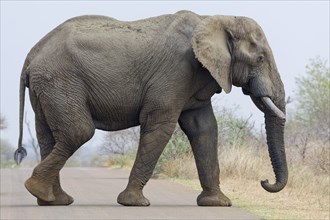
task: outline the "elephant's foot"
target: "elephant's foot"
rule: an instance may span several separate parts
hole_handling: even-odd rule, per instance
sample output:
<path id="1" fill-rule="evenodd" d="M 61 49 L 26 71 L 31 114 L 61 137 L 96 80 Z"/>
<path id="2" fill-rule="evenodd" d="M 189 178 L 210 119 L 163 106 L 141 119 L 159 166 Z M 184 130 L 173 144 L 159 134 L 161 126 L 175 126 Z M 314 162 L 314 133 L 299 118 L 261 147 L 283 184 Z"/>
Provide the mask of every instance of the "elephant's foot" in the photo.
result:
<path id="1" fill-rule="evenodd" d="M 144 196 L 141 190 L 139 190 L 125 189 L 124 191 L 120 193 L 117 199 L 117 202 L 122 205 L 127 206 L 149 206 L 150 204 L 149 200 L 146 198 Z"/>
<path id="2" fill-rule="evenodd" d="M 66 191 L 61 190 L 61 192 L 55 193 L 55 201 L 48 202 L 38 198 L 37 201 L 38 205 L 41 206 L 66 206 L 72 204 L 74 201 L 73 197 L 72 197 L 65 192 Z"/>
<path id="3" fill-rule="evenodd" d="M 197 204 L 200 206 L 231 206 L 232 204 L 229 198 L 223 194 L 220 190 L 216 190 L 218 191 L 204 191 L 198 196 L 197 200 Z"/>
<path id="4" fill-rule="evenodd" d="M 55 196 L 53 192 L 53 186 L 52 184 L 45 181 L 39 179 L 39 178 L 32 176 L 25 182 L 25 186 L 28 191 L 34 196 L 44 201 L 51 202 L 56 201 Z"/>

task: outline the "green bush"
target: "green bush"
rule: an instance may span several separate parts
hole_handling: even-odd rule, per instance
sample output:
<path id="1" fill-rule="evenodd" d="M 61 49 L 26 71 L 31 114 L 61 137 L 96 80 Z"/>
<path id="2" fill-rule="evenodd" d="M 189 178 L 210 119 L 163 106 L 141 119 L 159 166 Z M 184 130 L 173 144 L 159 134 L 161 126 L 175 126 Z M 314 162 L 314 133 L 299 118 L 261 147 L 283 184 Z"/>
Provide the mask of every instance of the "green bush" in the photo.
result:
<path id="1" fill-rule="evenodd" d="M 329 129 L 330 119 L 330 112 L 329 108 L 330 96 L 330 73 L 329 68 L 327 65 L 327 61 L 317 57 L 310 60 L 310 64 L 306 66 L 306 75 L 302 76 L 296 77 L 297 90 L 296 93 L 297 105 L 296 120 L 308 126 L 317 123 L 319 127 L 325 129 Z"/>
<path id="2" fill-rule="evenodd" d="M 287 121 L 286 126 L 285 138 L 286 142 L 289 162 L 295 164 L 300 163 L 300 166 L 303 166 L 315 174 L 329 174 L 330 170 L 330 164 L 329 160 L 330 156 L 330 98 L 330 72 L 326 61 L 318 57 L 310 60 L 310 64 L 306 66 L 306 74 L 303 75 L 296 78 L 297 89 L 295 93 L 296 96 L 293 105 L 294 109 L 291 118 Z"/>

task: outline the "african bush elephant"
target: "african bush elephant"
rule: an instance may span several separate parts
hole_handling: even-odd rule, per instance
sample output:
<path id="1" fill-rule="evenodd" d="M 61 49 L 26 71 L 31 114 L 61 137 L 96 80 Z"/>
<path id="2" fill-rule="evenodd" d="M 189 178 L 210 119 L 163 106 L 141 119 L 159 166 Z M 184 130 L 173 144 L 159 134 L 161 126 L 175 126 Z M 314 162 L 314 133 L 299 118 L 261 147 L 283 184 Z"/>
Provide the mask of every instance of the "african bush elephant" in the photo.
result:
<path id="1" fill-rule="evenodd" d="M 267 180 L 261 182 L 263 188 L 270 192 L 278 192 L 287 184 L 288 174 L 283 137 L 285 121 L 285 91 L 270 48 L 261 27 L 253 20 L 245 17 L 223 16 L 201 16 L 188 11 L 181 11 L 176 13 L 132 22 L 124 22 L 103 16 L 82 16 L 73 18 L 58 26 L 37 43 L 28 54 L 22 72 L 20 82 L 20 134 L 18 150 L 22 149 L 22 125 L 24 106 L 25 87 L 29 88 L 30 101 L 35 113 L 36 130 L 41 152 L 42 161 L 34 170 L 32 175 L 25 183 L 26 189 L 36 197 L 39 205 L 70 205 L 74 199 L 61 189 L 59 172 L 69 157 L 83 144 L 93 136 L 95 129 L 110 131 L 118 130 L 140 125 L 141 129 L 139 147 L 126 189 L 118 196 L 117 203 L 130 206 L 147 206 L 151 203 L 143 195 L 142 189 L 150 178 L 157 161 L 178 122 L 190 141 L 197 166 L 200 182 L 203 190 L 196 200 L 199 206 L 231 206 L 231 201 L 220 191 L 219 170 L 217 154 L 217 125 L 211 104 L 211 96 L 224 90 L 228 94 L 233 86 L 242 87 L 244 94 L 249 95 L 260 110 L 265 113 L 265 120 L 270 157 L 277 181 L 271 185 Z"/>

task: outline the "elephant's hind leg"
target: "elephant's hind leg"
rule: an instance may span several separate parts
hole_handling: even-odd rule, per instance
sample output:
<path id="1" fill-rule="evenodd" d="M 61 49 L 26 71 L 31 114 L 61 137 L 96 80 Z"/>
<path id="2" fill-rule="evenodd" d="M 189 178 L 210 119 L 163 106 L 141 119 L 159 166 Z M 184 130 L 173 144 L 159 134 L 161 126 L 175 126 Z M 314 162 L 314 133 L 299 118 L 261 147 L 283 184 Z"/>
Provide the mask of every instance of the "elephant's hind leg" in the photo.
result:
<path id="1" fill-rule="evenodd" d="M 51 202 L 48 202 L 38 198 L 37 201 L 38 205 L 41 206 L 64 206 L 72 204 L 74 201 L 73 197 L 72 197 L 65 192 L 62 188 L 60 184 L 60 178 L 61 177 L 57 176 L 55 182 L 55 183 L 53 186 L 53 191 L 55 198 L 55 200 Z"/>
<path id="2" fill-rule="evenodd" d="M 35 196 L 45 202 L 40 202 L 39 205 L 67 205 L 73 202 L 73 199 L 69 196 L 61 189 L 59 181 L 59 173 L 65 164 L 67 160 L 74 152 L 77 148 L 73 147 L 71 145 L 59 142 L 56 142 L 54 148 L 48 156 L 35 168 L 31 177 L 25 182 L 25 186 L 31 194 Z M 52 202 L 50 203 L 44 203 L 46 202 Z M 82 142 L 79 146 L 83 144 Z M 56 196 L 58 196 L 58 201 Z"/>
<path id="3" fill-rule="evenodd" d="M 36 114 L 36 129 L 38 141 L 40 148 L 41 159 L 42 161 L 50 154 L 54 147 L 55 143 L 56 143 L 51 131 L 44 118 L 38 114 L 37 116 Z M 52 185 L 54 196 L 55 196 L 55 200 L 51 202 L 48 202 L 38 198 L 37 201 L 38 205 L 43 206 L 65 205 L 69 205 L 73 203 L 74 199 L 63 190 L 60 183 L 60 175 L 58 175 L 55 180 L 53 187 Z"/>
<path id="4" fill-rule="evenodd" d="M 59 174 L 60 169 L 63 167 L 68 157 L 69 157 L 67 152 L 62 154 L 59 150 L 63 145 L 56 143 L 52 151 L 34 170 L 31 177 L 25 182 L 25 186 L 32 195 L 43 201 L 48 202 L 55 202 L 56 200 L 54 189 L 53 185 L 57 185 L 57 181 Z"/>
<path id="5" fill-rule="evenodd" d="M 72 198 L 64 192 L 60 186 L 59 173 L 69 157 L 83 144 L 89 140 L 93 136 L 95 129 L 93 122 L 86 108 L 82 106 L 72 104 L 69 106 L 61 106 L 56 103 L 48 102 L 45 108 L 43 108 L 44 115 L 55 142 L 53 149 L 45 141 L 46 147 L 42 153 L 44 157 L 42 161 L 34 170 L 32 176 L 24 183 L 29 192 L 38 198 L 39 205 L 67 205 L 73 202 Z M 48 128 L 44 126 L 43 129 Z"/>

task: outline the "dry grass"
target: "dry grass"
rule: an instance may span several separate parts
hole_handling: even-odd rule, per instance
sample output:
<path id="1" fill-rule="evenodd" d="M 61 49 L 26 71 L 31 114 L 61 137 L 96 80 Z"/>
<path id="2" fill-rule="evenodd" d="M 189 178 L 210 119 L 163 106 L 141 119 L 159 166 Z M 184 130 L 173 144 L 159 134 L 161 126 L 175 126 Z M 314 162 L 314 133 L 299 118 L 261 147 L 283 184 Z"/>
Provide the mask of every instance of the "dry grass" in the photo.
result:
<path id="1" fill-rule="evenodd" d="M 264 191 L 259 184 L 259 180 L 267 178 L 274 181 L 273 174 L 268 156 L 267 149 L 257 151 L 247 148 L 234 148 L 225 150 L 221 155 L 221 163 L 223 170 L 221 177 L 224 189 L 233 200 L 234 205 L 236 201 L 238 205 L 259 215 L 267 219 L 330 219 L 329 209 L 330 197 L 329 192 L 330 183 L 329 172 L 315 174 L 313 168 L 299 161 L 289 161 L 289 178 L 287 186 L 283 191 L 274 194 Z M 319 158 L 310 156 L 311 164 Z"/>
<path id="2" fill-rule="evenodd" d="M 168 178 L 189 179 L 198 179 L 197 169 L 195 163 L 194 159 L 192 155 L 181 155 L 181 157 L 173 160 L 165 160 L 161 166 L 161 171 L 157 174 L 153 176 L 156 178 Z"/>

